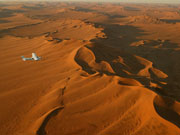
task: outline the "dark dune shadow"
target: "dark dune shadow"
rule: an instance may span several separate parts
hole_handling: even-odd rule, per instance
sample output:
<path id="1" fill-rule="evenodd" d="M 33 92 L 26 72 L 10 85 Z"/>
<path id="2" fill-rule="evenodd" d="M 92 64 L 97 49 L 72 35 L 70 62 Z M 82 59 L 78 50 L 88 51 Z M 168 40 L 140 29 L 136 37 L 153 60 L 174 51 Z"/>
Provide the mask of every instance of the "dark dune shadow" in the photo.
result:
<path id="1" fill-rule="evenodd" d="M 128 47 L 129 47 L 130 44 L 134 42 L 140 40 L 136 38 L 143 35 L 145 35 L 145 33 L 144 31 L 139 29 L 138 27 L 127 25 L 110 24 L 100 24 L 96 23 L 95 26 L 97 27 L 101 26 L 105 28 L 103 31 L 106 35 L 108 37 L 105 39 L 98 39 L 92 40 L 92 42 L 99 43 L 101 43 L 105 45 L 110 46 L 117 47 L 122 49 L 123 46 Z M 124 49 L 126 49 L 125 47 Z"/>
<path id="2" fill-rule="evenodd" d="M 110 19 L 119 18 L 124 18 L 128 16 L 126 16 L 115 14 L 108 14 L 108 15 Z"/>
<path id="3" fill-rule="evenodd" d="M 161 97 L 163 96 L 159 97 L 164 101 L 160 101 L 162 102 L 166 105 L 164 106 L 158 104 L 160 103 L 156 103 L 156 100 L 158 100 L 158 97 L 156 97 L 154 101 L 154 105 L 155 109 L 160 116 L 176 125 L 176 126 L 180 128 L 180 115 L 172 109 L 172 107 L 175 103 L 175 102 L 174 100 L 167 97 Z"/>
<path id="4" fill-rule="evenodd" d="M 153 62 L 153 66 L 158 69 L 159 69 L 168 75 L 168 78 L 164 80 L 167 82 L 167 85 L 164 85 L 158 84 L 163 88 L 160 90 L 165 92 L 164 96 L 168 96 L 177 100 L 178 101 L 180 101 L 180 95 L 179 91 L 180 87 L 179 83 L 180 81 L 180 71 L 179 73 L 180 62 L 176 59 L 180 59 L 180 54 L 178 50 L 174 50 L 179 47 L 177 43 L 173 43 L 167 40 L 162 43 L 159 43 L 156 41 L 151 42 L 143 46 L 133 47 L 129 49 L 130 52 L 149 60 Z M 158 48 L 153 48 L 153 46 L 159 45 L 157 44 L 162 45 Z M 157 84 L 160 80 L 155 79 Z M 155 92 L 159 93 L 159 92 L 155 90 Z M 150 47 L 151 45 L 151 49 Z"/>
<path id="5" fill-rule="evenodd" d="M 44 20 L 45 19 L 49 19 L 53 17 L 53 15 L 36 15 L 32 16 L 28 16 L 29 18 L 34 19 L 39 19 Z"/>
<path id="6" fill-rule="evenodd" d="M 127 6 L 123 8 L 126 10 L 129 11 L 142 11 L 140 9 L 133 7 Z"/>
<path id="7" fill-rule="evenodd" d="M 115 73 L 113 74 L 101 71 L 101 73 L 108 75 L 113 75 L 121 77 L 134 79 L 141 83 L 142 84 L 147 88 L 152 89 L 150 85 L 150 80 L 151 82 L 154 78 L 155 79 L 154 82 L 155 82 L 158 80 L 154 77 L 150 79 L 144 76 L 138 76 L 137 74 L 140 70 L 144 68 L 144 66 L 138 62 L 134 55 L 126 51 L 123 51 L 119 49 L 107 46 L 103 46 L 105 45 L 94 43 L 96 44 L 92 47 L 87 46 L 87 48 L 91 50 L 94 54 L 96 58 L 96 63 L 100 63 L 101 61 L 105 61 L 110 64 L 111 67 Z M 83 67 L 82 69 L 87 72 L 90 73 L 90 72 L 86 70 L 89 69 L 89 68 L 81 63 L 77 63 Z M 121 58 L 123 59 L 123 63 L 117 62 L 115 62 L 113 61 L 118 59 Z M 132 73 L 133 74 L 128 74 L 125 71 Z"/>
<path id="8" fill-rule="evenodd" d="M 177 43 L 173 43 L 168 40 L 153 40 L 147 43 L 146 46 L 130 46 L 133 42 L 136 42 L 140 40 L 136 38 L 143 35 L 147 34 L 142 30 L 136 27 L 131 26 L 127 25 L 122 25 L 124 26 L 118 25 L 100 24 L 96 24 L 96 28 L 100 25 L 104 27 L 104 31 L 102 31 L 106 34 L 107 38 L 103 39 L 96 39 L 91 41 L 95 44 L 95 48 L 89 48 L 92 50 L 96 57 L 96 61 L 107 61 L 111 66 L 116 73 L 116 75 L 118 75 L 122 77 L 126 77 L 133 78 L 137 80 L 143 84 L 148 88 L 154 91 L 159 94 L 161 94 L 165 96 L 169 96 L 179 101 L 180 97 L 179 88 L 180 90 L 180 84 L 179 86 L 180 78 L 180 71 L 179 73 L 180 62 L 176 59 L 180 59 L 180 55 L 179 51 L 174 50 L 179 47 Z M 157 78 L 152 72 L 150 72 L 151 76 L 151 80 L 149 80 L 149 79 L 145 77 L 137 78 L 134 76 L 130 76 L 123 72 L 122 73 L 122 69 L 128 70 L 127 67 L 119 63 L 113 63 L 112 60 L 117 59 L 119 55 L 120 56 L 127 62 L 131 63 L 131 66 L 132 70 L 136 71 L 140 70 L 137 68 L 140 67 L 139 63 L 133 57 L 134 55 L 142 57 L 152 62 L 154 67 L 162 71 L 168 75 L 168 78 L 166 79 Z M 151 87 L 149 83 L 151 81 L 152 81 L 161 86 L 161 90 L 157 90 Z M 111 48 L 122 50 L 120 52 L 114 51 L 111 53 L 109 53 L 113 51 L 110 49 Z M 161 44 L 163 45 L 159 48 L 154 48 L 153 46 L 159 45 Z M 159 82 L 164 81 L 169 85 L 163 85 Z M 109 50 L 111 50 L 112 51 L 107 51 L 108 49 L 107 48 L 104 52 L 103 49 L 107 47 L 110 47 Z M 125 52 L 125 55 L 123 55 L 123 52 Z M 103 55 L 103 57 L 98 55 Z M 152 46 L 150 47 L 152 48 L 148 47 L 147 46 Z M 98 48 L 99 45 L 99 49 L 96 48 Z"/>
<path id="9" fill-rule="evenodd" d="M 177 19 L 160 19 L 160 21 L 172 24 L 180 23 L 180 19 L 175 20 Z"/>
<path id="10" fill-rule="evenodd" d="M 162 51 L 163 49 L 172 50 L 179 48 L 179 45 L 176 43 L 174 43 L 169 40 L 163 40 L 157 39 L 159 40 L 144 40 L 143 43 L 139 43 L 139 45 L 131 47 L 131 49 L 137 50 L 140 49 L 138 50 L 144 49 L 146 49 L 149 50 L 147 49 L 156 50 Z"/>
<path id="11" fill-rule="evenodd" d="M 0 28 L 0 38 L 1 38 L 6 35 L 8 35 L 9 30 L 7 29 L 5 29 L 1 30 Z"/>
<path id="12" fill-rule="evenodd" d="M 14 10 L 6 9 L 2 9 L 0 12 L 0 18 L 10 17 L 14 16 L 14 13 L 24 13 L 26 11 L 22 10 Z"/>
<path id="13" fill-rule="evenodd" d="M 53 111 L 45 118 L 43 122 L 39 128 L 37 132 L 38 135 L 46 135 L 46 133 L 45 128 L 48 122 L 52 117 L 57 115 L 64 107 L 59 107 L 61 108 L 58 108 Z"/>
<path id="14" fill-rule="evenodd" d="M 74 10 L 76 11 L 89 12 L 95 12 L 95 10 L 87 8 L 77 7 L 76 6 Z"/>
<path id="15" fill-rule="evenodd" d="M 122 26 L 118 25 L 104 25 L 104 32 L 108 38 L 104 39 L 98 39 L 92 40 L 93 44 L 95 44 L 91 47 L 92 46 L 85 46 L 93 52 L 96 58 L 96 62 L 99 63 L 102 61 L 105 61 L 110 64 L 111 67 L 115 73 L 114 75 L 122 77 L 135 79 L 145 86 L 145 87 L 150 88 L 150 79 L 147 78 L 142 76 L 141 77 L 136 75 L 140 70 L 144 68 L 144 66 L 138 62 L 134 55 L 136 55 L 136 53 L 131 53 L 133 52 L 129 51 L 131 47 L 129 45 L 134 42 L 139 40 L 136 37 L 144 34 L 142 30 L 140 30 L 136 27 L 126 25 Z M 82 69 L 89 73 L 90 73 L 87 67 L 87 64 L 86 66 L 82 63 L 77 63 L 80 64 L 82 67 L 86 67 L 86 68 Z M 120 59 L 118 58 L 122 58 L 124 62 L 124 64 L 119 62 L 114 62 L 114 60 Z M 132 73 L 132 75 L 126 74 L 128 73 L 124 71 L 128 71 Z M 106 73 L 107 72 L 103 72 L 104 74 L 111 75 Z"/>
<path id="16" fill-rule="evenodd" d="M 75 10 L 75 11 L 88 12 L 92 12 L 104 15 L 109 17 L 109 19 L 120 18 L 122 18 L 127 17 L 122 15 L 116 14 L 112 13 L 114 14 L 110 13 L 111 14 L 99 11 L 89 8 L 76 7 Z"/>
<path id="17" fill-rule="evenodd" d="M 168 77 L 165 81 L 169 84 L 167 85 L 159 85 L 162 87 L 163 91 L 166 91 L 166 94 L 174 98 L 179 101 L 180 97 L 180 93 L 178 91 L 180 88 L 179 81 L 180 83 L 180 71 L 179 73 L 180 62 L 176 60 L 180 58 L 180 54 L 178 50 L 176 51 L 175 49 L 179 48 L 179 44 L 171 42 L 172 41 L 166 40 L 152 40 L 144 45 L 136 47 L 131 46 L 130 47 L 131 43 L 141 40 L 136 38 L 146 34 L 144 31 L 136 27 L 135 27 L 127 25 L 120 26 L 122 25 L 101 25 L 105 28 L 103 32 L 107 35 L 107 39 L 99 39 L 92 41 L 95 43 L 99 43 L 107 46 L 111 46 L 119 48 L 120 50 L 125 51 L 132 55 L 136 55 L 144 58 L 152 62 L 153 62 L 153 66 L 158 69 L 159 69 L 168 75 Z M 154 78 L 154 80 L 156 83 L 163 80 L 157 80 L 157 78 Z M 161 46 L 158 48 L 154 48 L 152 47 L 157 45 Z M 147 47 L 147 46 L 151 46 L 152 48 Z"/>
<path id="18" fill-rule="evenodd" d="M 154 105 L 156 110 L 160 116 L 167 120 L 171 122 L 180 128 L 180 115 L 179 114 L 175 112 L 170 109 L 165 108 L 157 105 Z"/>
<path id="19" fill-rule="evenodd" d="M 9 10 L 5 9 L 4 8 L 1 12 L 0 10 L 0 18 L 11 17 L 15 15 L 13 15 L 14 13 Z"/>
<path id="20" fill-rule="evenodd" d="M 4 20 L 0 20 L 0 24 L 11 22 L 12 21 Z"/>
<path id="21" fill-rule="evenodd" d="M 39 33 L 34 36 L 35 35 L 30 35 L 30 34 L 27 36 L 22 35 L 24 34 L 16 34 L 14 31 L 18 30 L 20 28 L 29 27 L 40 24 L 42 23 L 36 23 L 34 24 L 30 24 L 18 26 L 11 28 L 6 29 L 2 29 L 2 31 L 0 28 L 0 38 L 6 35 L 10 35 L 18 37 L 29 37 L 29 38 L 41 35 L 45 34 L 47 33 L 45 33 L 41 34 L 43 33 L 39 34 Z"/>
<path id="22" fill-rule="evenodd" d="M 44 6 L 43 4 L 36 4 L 32 6 L 27 5 L 23 5 L 22 8 L 33 10 L 40 10 L 45 7 Z"/>

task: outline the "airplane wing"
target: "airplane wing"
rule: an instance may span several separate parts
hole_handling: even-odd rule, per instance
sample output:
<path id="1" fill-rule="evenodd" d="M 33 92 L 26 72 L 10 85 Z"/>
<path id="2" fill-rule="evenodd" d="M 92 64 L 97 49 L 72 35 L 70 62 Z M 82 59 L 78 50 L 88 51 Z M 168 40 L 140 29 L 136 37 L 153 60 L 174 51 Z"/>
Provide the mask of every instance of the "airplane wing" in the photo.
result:
<path id="1" fill-rule="evenodd" d="M 37 61 L 38 60 L 40 60 L 40 57 L 37 56 L 36 53 L 32 53 L 32 58 Z"/>

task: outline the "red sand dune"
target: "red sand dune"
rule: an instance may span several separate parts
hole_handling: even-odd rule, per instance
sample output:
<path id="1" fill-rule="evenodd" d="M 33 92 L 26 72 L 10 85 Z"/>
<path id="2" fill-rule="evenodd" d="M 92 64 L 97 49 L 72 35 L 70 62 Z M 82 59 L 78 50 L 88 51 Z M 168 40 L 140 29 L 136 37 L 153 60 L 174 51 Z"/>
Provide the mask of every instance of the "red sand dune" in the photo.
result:
<path id="1" fill-rule="evenodd" d="M 180 56 L 179 24 L 178 20 L 179 16 L 177 8 L 166 5 L 121 4 L 103 3 L 64 3 L 56 2 L 48 3 L 44 2 L 20 3 L 9 2 L 4 4 L 0 9 L 0 13 L 3 17 L 0 18 L 0 104 L 0 134 L 5 135 L 180 135 L 180 95 L 179 88 L 180 74 L 179 70 L 180 64 L 179 60 Z M 36 52 L 38 56 L 43 58 L 39 61 L 22 61 L 21 56 L 30 57 L 32 52 Z"/>

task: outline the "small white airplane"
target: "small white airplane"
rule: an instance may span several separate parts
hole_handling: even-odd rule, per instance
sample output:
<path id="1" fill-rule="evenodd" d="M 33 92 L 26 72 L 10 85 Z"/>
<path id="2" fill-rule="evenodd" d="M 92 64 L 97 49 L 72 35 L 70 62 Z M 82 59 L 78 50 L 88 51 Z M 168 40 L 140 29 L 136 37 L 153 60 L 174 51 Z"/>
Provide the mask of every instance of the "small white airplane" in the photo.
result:
<path id="1" fill-rule="evenodd" d="M 37 53 L 32 53 L 32 57 L 30 58 L 26 58 L 23 56 L 21 56 L 22 60 L 24 61 L 29 60 L 33 60 L 37 61 L 41 59 L 41 57 L 39 57 L 35 54 Z"/>

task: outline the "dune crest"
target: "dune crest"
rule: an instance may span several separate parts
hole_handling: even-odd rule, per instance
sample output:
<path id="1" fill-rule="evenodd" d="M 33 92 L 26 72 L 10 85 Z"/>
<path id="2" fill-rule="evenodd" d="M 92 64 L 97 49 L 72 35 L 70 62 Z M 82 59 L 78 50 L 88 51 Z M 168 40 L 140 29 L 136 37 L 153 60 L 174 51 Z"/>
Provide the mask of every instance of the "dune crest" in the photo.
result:
<path id="1" fill-rule="evenodd" d="M 87 71 L 89 73 L 93 73 L 97 71 L 100 72 L 109 74 L 113 74 L 114 72 L 112 68 L 109 63 L 108 63 L 104 61 L 98 62 L 100 63 L 95 62 L 96 60 L 96 59 L 92 51 L 85 47 L 83 47 L 79 49 L 75 57 L 76 62 L 80 65 L 81 65 L 83 69 Z"/>

